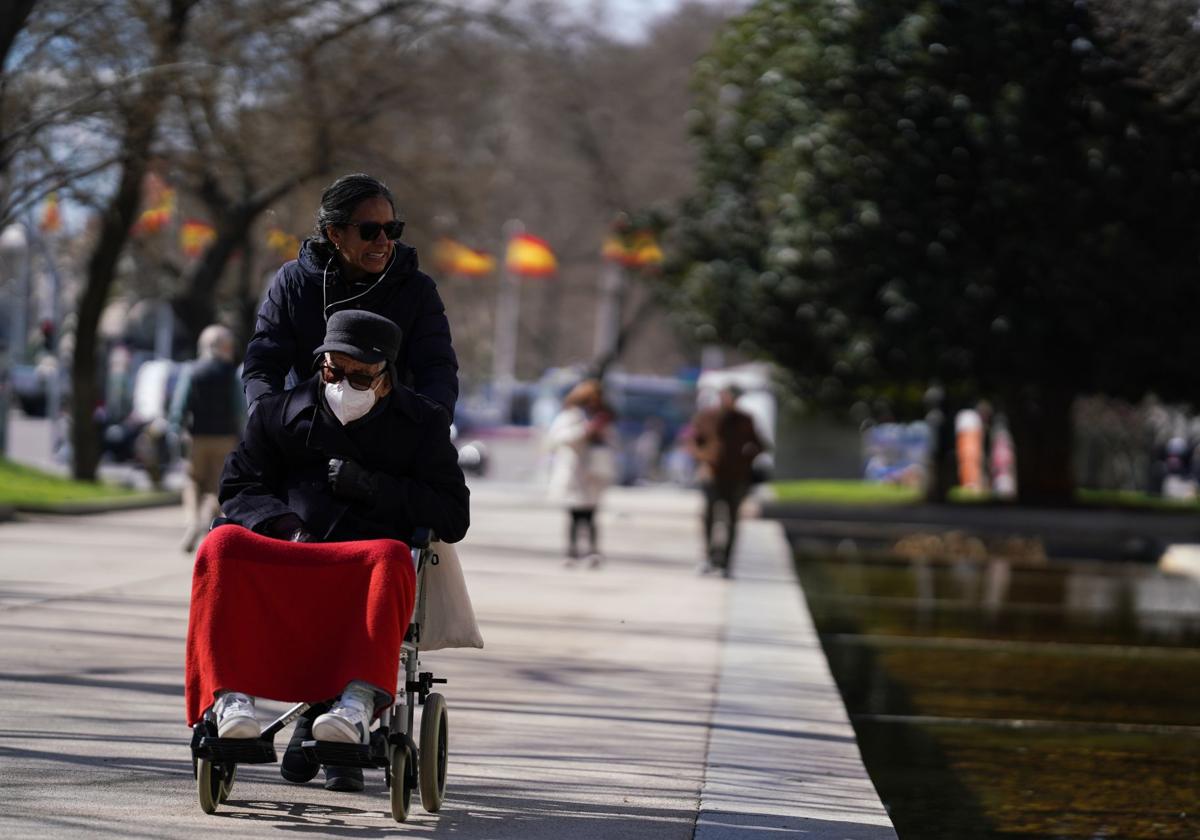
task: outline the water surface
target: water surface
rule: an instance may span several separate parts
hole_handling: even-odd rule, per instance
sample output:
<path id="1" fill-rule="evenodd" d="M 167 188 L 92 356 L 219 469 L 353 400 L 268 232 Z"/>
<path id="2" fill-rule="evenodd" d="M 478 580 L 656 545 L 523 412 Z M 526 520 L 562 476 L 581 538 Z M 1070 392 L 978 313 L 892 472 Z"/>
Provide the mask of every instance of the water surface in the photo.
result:
<path id="1" fill-rule="evenodd" d="M 1200 582 L 1137 564 L 970 559 L 909 559 L 876 554 L 814 552 L 797 550 L 797 566 L 818 631 L 859 738 L 864 760 L 903 840 L 1003 838 L 1200 838 Z"/>

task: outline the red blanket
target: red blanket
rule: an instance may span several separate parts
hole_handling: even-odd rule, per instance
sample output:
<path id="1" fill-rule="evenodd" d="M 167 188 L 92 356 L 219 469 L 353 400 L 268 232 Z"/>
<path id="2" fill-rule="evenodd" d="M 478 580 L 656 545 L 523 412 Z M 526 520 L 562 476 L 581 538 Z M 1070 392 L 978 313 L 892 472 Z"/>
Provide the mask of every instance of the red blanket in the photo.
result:
<path id="1" fill-rule="evenodd" d="M 216 689 L 236 690 L 254 696 L 292 702 L 318 702 L 338 696 L 349 682 L 358 678 L 391 692 L 396 687 L 401 644 L 414 608 L 415 575 L 408 547 L 393 540 L 314 544 L 292 543 L 268 538 L 236 526 L 221 526 L 209 534 L 200 546 L 194 568 L 186 657 L 185 696 L 188 724 L 195 724 L 212 703 Z"/>

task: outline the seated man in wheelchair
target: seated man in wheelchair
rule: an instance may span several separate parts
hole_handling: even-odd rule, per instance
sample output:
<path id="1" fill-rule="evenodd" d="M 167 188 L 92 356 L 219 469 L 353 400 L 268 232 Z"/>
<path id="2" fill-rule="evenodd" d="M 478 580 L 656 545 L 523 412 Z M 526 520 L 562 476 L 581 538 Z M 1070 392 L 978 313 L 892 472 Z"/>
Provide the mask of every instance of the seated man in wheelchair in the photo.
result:
<path id="1" fill-rule="evenodd" d="M 469 524 L 469 495 L 444 415 L 398 380 L 395 364 L 402 336 L 397 324 L 372 312 L 346 309 L 330 316 L 323 344 L 314 352 L 319 371 L 310 379 L 285 392 L 264 397 L 250 417 L 241 444 L 228 456 L 220 484 L 221 511 L 228 520 L 264 535 L 290 541 L 338 542 L 388 538 L 407 542 L 418 527 L 431 527 L 441 541 L 456 542 L 464 536 Z M 319 772 L 299 748 L 304 739 L 366 743 L 375 708 L 391 703 L 393 686 L 374 686 L 355 679 L 331 706 L 317 705 L 298 721 L 281 764 L 281 774 L 288 781 L 305 784 Z M 252 698 L 228 685 L 219 692 L 214 709 L 221 738 L 257 738 L 261 732 Z M 326 789 L 362 790 L 362 769 L 327 767 Z"/>

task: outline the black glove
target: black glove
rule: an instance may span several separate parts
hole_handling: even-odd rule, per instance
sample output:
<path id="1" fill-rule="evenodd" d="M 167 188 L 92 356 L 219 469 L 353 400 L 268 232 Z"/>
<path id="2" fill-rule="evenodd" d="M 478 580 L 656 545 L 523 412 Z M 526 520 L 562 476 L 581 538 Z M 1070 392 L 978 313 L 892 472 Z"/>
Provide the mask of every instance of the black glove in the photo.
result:
<path id="1" fill-rule="evenodd" d="M 271 520 L 267 523 L 264 531 L 267 535 L 277 539 L 295 542 L 314 542 L 314 538 L 306 529 L 305 523 L 295 513 L 288 513 Z"/>
<path id="2" fill-rule="evenodd" d="M 364 502 L 373 501 L 377 494 L 375 485 L 374 474 L 353 461 L 334 458 L 329 461 L 328 472 L 329 483 L 334 494 L 341 497 Z"/>

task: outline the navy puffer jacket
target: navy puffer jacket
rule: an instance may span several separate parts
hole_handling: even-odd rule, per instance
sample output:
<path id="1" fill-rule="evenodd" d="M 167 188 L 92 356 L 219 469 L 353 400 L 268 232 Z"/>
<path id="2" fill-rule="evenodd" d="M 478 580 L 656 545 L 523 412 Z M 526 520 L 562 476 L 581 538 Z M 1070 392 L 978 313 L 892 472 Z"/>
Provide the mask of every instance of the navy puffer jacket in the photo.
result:
<path id="1" fill-rule="evenodd" d="M 394 259 L 377 283 L 349 284 L 342 279 L 337 260 L 324 257 L 312 239 L 304 241 L 297 259 L 284 264 L 274 276 L 257 314 L 255 332 L 247 347 L 242 376 L 249 406 L 265 394 L 281 392 L 286 387 L 309 378 L 313 370 L 313 352 L 324 340 L 327 317 L 335 311 L 353 308 L 375 312 L 394 321 L 403 331 L 397 367 L 401 381 L 444 408 L 451 419 L 458 394 L 458 365 L 443 304 L 433 280 L 418 269 L 416 250 L 396 242 Z"/>

